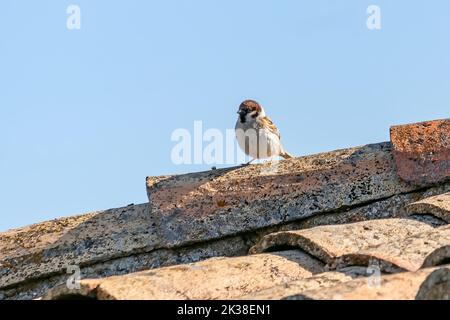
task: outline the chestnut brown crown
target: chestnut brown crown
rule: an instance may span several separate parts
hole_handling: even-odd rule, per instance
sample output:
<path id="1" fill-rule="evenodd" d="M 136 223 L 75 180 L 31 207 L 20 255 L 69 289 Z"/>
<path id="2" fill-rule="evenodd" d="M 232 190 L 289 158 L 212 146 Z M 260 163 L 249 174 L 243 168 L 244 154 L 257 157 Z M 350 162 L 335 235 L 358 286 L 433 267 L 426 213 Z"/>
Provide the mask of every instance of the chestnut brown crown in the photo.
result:
<path id="1" fill-rule="evenodd" d="M 262 108 L 259 103 L 253 100 L 246 100 L 242 102 L 239 108 L 239 111 L 246 111 L 246 113 L 250 113 L 255 111 L 259 113 L 262 111 Z"/>
<path id="2" fill-rule="evenodd" d="M 263 109 L 259 103 L 253 100 L 245 100 L 240 105 L 238 113 L 240 117 L 242 123 L 246 123 L 246 116 L 250 114 L 252 118 L 256 118 L 257 117 L 261 114 Z"/>

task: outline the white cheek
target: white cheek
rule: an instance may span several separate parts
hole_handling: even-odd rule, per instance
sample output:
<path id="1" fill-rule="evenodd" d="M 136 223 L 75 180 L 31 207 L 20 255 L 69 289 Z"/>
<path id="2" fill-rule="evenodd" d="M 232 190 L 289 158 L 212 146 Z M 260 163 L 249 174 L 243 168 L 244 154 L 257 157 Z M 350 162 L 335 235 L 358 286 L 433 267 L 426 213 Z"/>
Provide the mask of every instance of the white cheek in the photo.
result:
<path id="1" fill-rule="evenodd" d="M 257 111 L 253 111 L 253 112 L 247 114 L 246 117 L 247 120 L 251 120 L 253 119 L 254 121 L 256 114 L 257 116 Z"/>

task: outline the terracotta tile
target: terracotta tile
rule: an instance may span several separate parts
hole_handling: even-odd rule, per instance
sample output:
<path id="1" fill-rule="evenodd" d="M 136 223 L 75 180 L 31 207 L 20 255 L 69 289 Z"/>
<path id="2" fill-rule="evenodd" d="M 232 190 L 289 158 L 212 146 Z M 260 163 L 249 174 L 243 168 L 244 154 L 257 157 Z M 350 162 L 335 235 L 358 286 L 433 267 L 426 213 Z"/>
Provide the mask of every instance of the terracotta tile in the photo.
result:
<path id="1" fill-rule="evenodd" d="M 390 127 L 391 139 L 393 147 L 395 160 L 399 176 L 404 180 L 419 185 L 425 185 L 431 183 L 435 183 L 442 182 L 450 178 L 450 119 L 438 120 Z"/>

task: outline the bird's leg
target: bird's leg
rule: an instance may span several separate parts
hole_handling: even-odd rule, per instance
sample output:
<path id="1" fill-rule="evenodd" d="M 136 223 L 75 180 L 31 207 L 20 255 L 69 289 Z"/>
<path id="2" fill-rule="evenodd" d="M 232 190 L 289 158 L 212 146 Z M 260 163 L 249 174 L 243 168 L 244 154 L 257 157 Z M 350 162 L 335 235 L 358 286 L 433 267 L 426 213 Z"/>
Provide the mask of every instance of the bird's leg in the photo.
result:
<path id="1" fill-rule="evenodd" d="M 257 159 L 253 159 L 248 162 L 244 164 L 241 165 L 243 166 L 247 166 L 251 164 L 252 162 L 256 160 Z"/>

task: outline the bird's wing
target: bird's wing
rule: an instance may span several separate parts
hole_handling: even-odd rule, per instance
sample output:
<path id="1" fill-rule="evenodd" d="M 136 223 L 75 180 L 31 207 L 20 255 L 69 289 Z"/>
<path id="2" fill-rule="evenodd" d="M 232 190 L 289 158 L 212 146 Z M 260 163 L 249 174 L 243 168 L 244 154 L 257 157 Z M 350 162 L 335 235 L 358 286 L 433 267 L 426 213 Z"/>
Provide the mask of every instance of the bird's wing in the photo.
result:
<path id="1" fill-rule="evenodd" d="M 267 117 L 262 118 L 262 127 L 267 128 L 268 130 L 276 135 L 281 139 L 281 137 L 280 133 L 278 129 L 272 121 L 271 119 L 266 116 Z"/>

